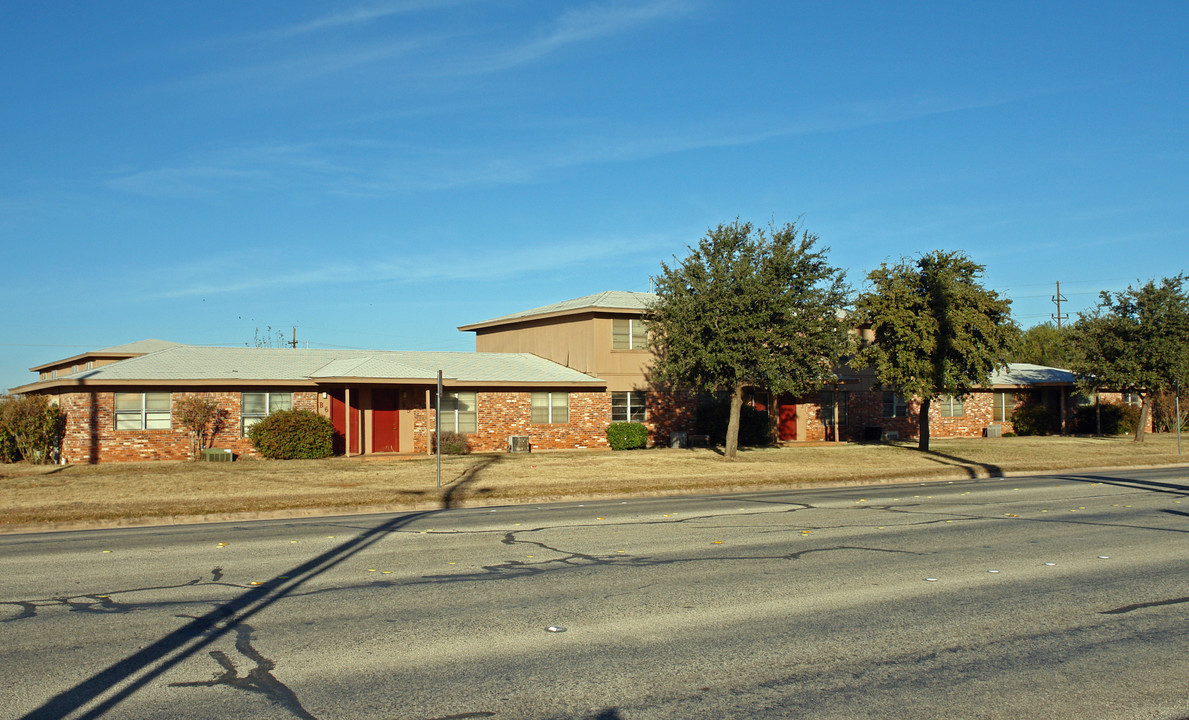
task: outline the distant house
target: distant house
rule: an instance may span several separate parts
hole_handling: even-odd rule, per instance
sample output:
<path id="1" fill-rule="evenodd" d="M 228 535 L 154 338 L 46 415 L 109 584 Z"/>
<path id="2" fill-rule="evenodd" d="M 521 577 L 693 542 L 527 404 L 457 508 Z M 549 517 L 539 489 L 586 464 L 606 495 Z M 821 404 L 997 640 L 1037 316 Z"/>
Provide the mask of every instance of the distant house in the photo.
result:
<path id="1" fill-rule="evenodd" d="M 695 430 L 697 397 L 653 386 L 649 375 L 652 359 L 643 318 L 654 294 L 632 292 L 604 292 L 461 326 L 458 330 L 475 333 L 476 352 L 425 352 L 205 347 L 150 340 L 94 351 L 31 368 L 38 379 L 11 392 L 51 395 L 63 410 L 65 426 L 60 445 L 61 461 L 73 463 L 187 458 L 189 439 L 172 417 L 172 407 L 181 398 L 196 395 L 216 399 L 224 418 L 212 445 L 250 456 L 255 452 L 245 434 L 251 425 L 278 409 L 308 409 L 329 417 L 336 430 L 336 453 L 347 455 L 430 452 L 434 424 L 437 371 L 443 372 L 442 429 L 467 434 L 475 451 L 506 450 L 512 437 L 526 438 L 534 449 L 606 449 L 606 425 L 615 421 L 646 423 L 653 443 L 665 443 L 674 432 Z M 759 387 L 748 391 L 747 403 L 771 415 L 780 442 L 916 437 L 920 402 L 877 385 L 869 371 L 840 368 L 834 381 L 805 397 L 772 394 Z M 993 376 L 988 384 L 962 399 L 940 397 L 931 404 L 931 429 L 934 437 L 977 437 L 992 429 L 1011 432 L 1014 410 L 1026 402 L 1042 402 L 1068 419 L 1073 405 L 1074 377 L 1066 370 L 1016 364 Z"/>

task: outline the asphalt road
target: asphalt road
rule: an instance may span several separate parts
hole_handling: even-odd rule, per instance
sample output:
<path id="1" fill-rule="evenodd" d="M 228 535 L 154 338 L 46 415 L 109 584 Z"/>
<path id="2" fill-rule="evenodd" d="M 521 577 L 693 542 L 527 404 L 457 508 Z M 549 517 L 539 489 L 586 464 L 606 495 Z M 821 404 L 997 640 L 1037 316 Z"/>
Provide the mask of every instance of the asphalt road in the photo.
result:
<path id="1" fill-rule="evenodd" d="M 271 718 L 457 720 L 468 718 L 1075 718 L 1189 718 L 1189 468 L 1172 469 L 692 498 L 610 501 L 293 521 L 274 521 L 0 537 L 0 718 Z"/>

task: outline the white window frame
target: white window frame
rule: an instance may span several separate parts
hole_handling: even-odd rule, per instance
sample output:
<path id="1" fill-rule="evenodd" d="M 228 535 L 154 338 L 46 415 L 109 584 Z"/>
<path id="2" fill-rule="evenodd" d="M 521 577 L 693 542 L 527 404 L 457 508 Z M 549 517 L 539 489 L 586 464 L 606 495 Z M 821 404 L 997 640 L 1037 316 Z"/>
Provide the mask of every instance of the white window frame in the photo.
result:
<path id="1" fill-rule="evenodd" d="M 611 422 L 646 422 L 647 416 L 647 393 L 643 391 L 613 391 L 611 403 Z"/>
<path id="2" fill-rule="evenodd" d="M 950 395 L 944 395 L 938 398 L 939 413 L 941 417 L 965 417 L 965 401 L 954 396 Z"/>
<path id="3" fill-rule="evenodd" d="M 647 348 L 648 336 L 646 325 L 642 319 L 636 318 L 612 318 L 612 350 L 643 350 Z"/>
<path id="4" fill-rule="evenodd" d="M 530 399 L 530 424 L 567 424 L 569 420 L 569 392 L 553 392 L 532 392 Z"/>
<path id="5" fill-rule="evenodd" d="M 113 428 L 118 431 L 153 430 L 168 430 L 172 428 L 172 393 L 168 392 L 113 392 Z M 134 396 L 138 396 L 138 402 L 128 403 Z M 122 395 L 125 407 L 120 409 Z"/>
<path id="6" fill-rule="evenodd" d="M 907 400 L 900 392 L 885 390 L 882 397 L 882 417 L 887 418 L 906 418 L 908 415 L 908 404 Z M 891 404 L 892 412 L 888 415 L 888 407 L 889 405 L 888 396 L 891 395 Z"/>
<path id="7" fill-rule="evenodd" d="M 282 410 L 291 410 L 293 406 L 293 392 L 279 392 L 257 391 L 255 392 L 241 392 L 241 436 L 246 437 L 251 426 L 259 422 L 275 411 Z M 259 395 L 264 397 L 264 404 L 265 412 L 261 413 L 249 413 L 245 411 L 247 405 L 246 398 L 250 395 Z M 288 396 L 287 407 L 274 407 L 278 405 L 285 405 L 284 402 L 274 402 L 274 398 L 278 400 L 280 396 Z"/>
<path id="8" fill-rule="evenodd" d="M 1013 391 L 994 391 L 993 396 L 993 422 L 1011 422 L 1016 403 L 1016 393 Z M 1008 402 L 1010 398 L 1010 407 Z"/>
<path id="9" fill-rule="evenodd" d="M 463 434 L 470 434 L 478 432 L 478 412 L 477 391 L 454 391 L 443 391 L 440 413 L 441 431 Z"/>

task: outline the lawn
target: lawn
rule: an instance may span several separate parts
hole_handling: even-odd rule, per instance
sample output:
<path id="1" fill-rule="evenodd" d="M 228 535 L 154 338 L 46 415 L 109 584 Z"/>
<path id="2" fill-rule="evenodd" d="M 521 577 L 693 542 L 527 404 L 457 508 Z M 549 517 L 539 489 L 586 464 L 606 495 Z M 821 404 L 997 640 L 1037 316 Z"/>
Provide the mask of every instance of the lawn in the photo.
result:
<path id="1" fill-rule="evenodd" d="M 654 449 L 623 452 L 561 451 L 524 454 L 487 454 L 442 458 L 442 488 L 436 488 L 436 462 L 428 457 L 302 461 L 239 460 L 233 463 L 158 462 L 60 466 L 0 465 L 0 532 L 257 517 L 521 503 L 585 498 L 756 490 L 842 483 L 875 483 L 901 480 L 982 477 L 1006 473 L 1075 468 L 1153 465 L 1183 462 L 1174 435 L 1151 435 L 1139 445 L 1126 438 L 1070 438 L 934 439 L 930 453 L 918 453 L 914 443 L 819 445 L 741 450 L 738 460 L 728 462 L 712 449 Z"/>

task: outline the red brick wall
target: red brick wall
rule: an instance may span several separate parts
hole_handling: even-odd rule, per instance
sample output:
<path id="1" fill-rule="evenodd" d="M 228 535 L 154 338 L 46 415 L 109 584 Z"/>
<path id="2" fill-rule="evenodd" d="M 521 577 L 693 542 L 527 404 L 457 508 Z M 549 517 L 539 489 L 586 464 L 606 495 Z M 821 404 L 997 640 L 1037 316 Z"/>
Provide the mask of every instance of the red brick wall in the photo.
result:
<path id="1" fill-rule="evenodd" d="M 64 416 L 64 430 L 61 445 L 61 459 L 68 463 L 90 463 L 120 461 L 163 460 L 184 460 L 190 458 L 191 441 L 188 432 L 174 420 L 170 429 L 152 430 L 115 430 L 114 411 L 114 393 L 110 391 L 80 391 L 59 393 L 58 400 Z M 249 439 L 241 436 L 241 390 L 171 391 L 171 402 L 175 404 L 185 397 L 196 396 L 215 400 L 224 413 L 220 430 L 211 440 L 210 447 L 231 448 L 236 455 L 258 456 Z M 293 391 L 293 408 L 317 411 L 317 392 Z M 270 392 L 285 391 L 271 388 Z"/>
<path id="2" fill-rule="evenodd" d="M 849 392 L 849 422 L 841 428 L 841 440 L 863 440 L 865 427 L 878 426 L 884 431 L 896 431 L 901 439 L 914 438 L 919 436 L 920 402 L 913 400 L 908 403 L 907 417 L 883 417 L 883 391 Z M 982 437 L 984 429 L 993 422 L 993 391 L 976 391 L 965 398 L 964 414 L 960 417 L 941 417 L 942 408 L 938 400 L 930 404 L 930 437 Z M 806 440 L 834 439 L 828 432 L 816 397 L 808 400 L 810 408 L 806 423 Z M 1030 398 L 1027 392 L 1016 391 L 1016 407 L 1020 407 Z M 1015 431 L 1010 422 L 1001 423 L 1003 432 Z"/>
<path id="3" fill-rule="evenodd" d="M 554 424 L 531 424 L 531 392 L 515 391 L 477 391 L 477 432 L 467 434 L 473 451 L 481 452 L 507 450 L 509 435 L 528 435 L 532 449 L 609 449 L 605 429 L 611 422 L 611 392 L 570 392 L 569 422 Z M 681 393 L 651 393 L 647 394 L 647 422 L 651 443 L 667 444 L 670 433 L 676 430 L 692 431 L 696 406 L 691 397 Z M 424 409 L 423 400 L 413 412 L 414 452 L 427 453 L 427 429 L 431 434 L 434 428 L 433 411 Z"/>

